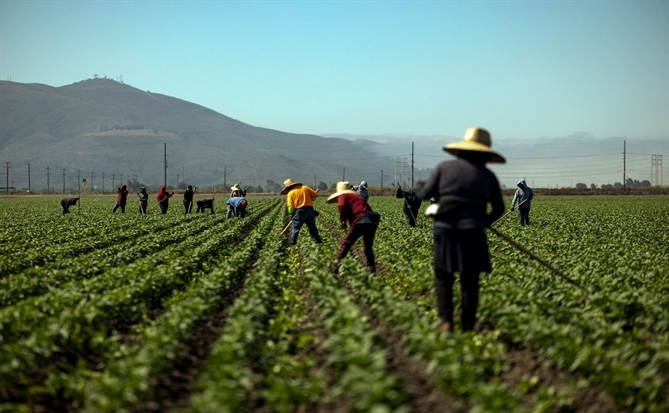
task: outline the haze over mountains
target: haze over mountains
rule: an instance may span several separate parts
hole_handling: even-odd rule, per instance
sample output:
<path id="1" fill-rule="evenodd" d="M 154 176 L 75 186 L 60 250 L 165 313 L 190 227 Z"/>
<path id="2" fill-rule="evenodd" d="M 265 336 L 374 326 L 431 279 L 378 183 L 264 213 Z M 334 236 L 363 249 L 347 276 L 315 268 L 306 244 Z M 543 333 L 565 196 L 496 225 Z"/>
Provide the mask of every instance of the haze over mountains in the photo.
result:
<path id="1" fill-rule="evenodd" d="M 62 188 L 64 172 L 67 188 L 77 187 L 77 174 L 101 189 L 103 173 L 105 190 L 130 176 L 144 184 L 161 185 L 164 178 L 164 144 L 167 144 L 167 182 L 171 187 L 183 182 L 200 187 L 230 185 L 236 181 L 246 185 L 265 185 L 269 179 L 280 184 L 286 177 L 312 185 L 319 182 L 331 183 L 345 178 L 353 183 L 366 179 L 373 187 L 382 184 L 389 186 L 395 181 L 410 182 L 411 145 L 414 141 L 415 179 L 424 179 L 434 165 L 451 157 L 440 150 L 445 143 L 458 141 L 462 136 L 424 136 L 327 134 L 322 136 L 289 133 L 253 126 L 193 103 L 136 88 L 110 79 L 91 79 L 60 87 L 0 81 L 0 158 L 5 176 L 9 162 L 9 186 L 28 188 L 28 167 L 32 190 L 46 188 L 48 178 L 50 188 Z M 507 157 L 508 164 L 492 166 L 503 185 L 510 186 L 523 177 L 536 186 L 572 186 L 579 182 L 600 184 L 622 180 L 624 166 L 628 177 L 641 180 L 651 178 L 651 154 L 665 154 L 665 164 L 669 158 L 667 140 L 626 141 L 626 163 L 623 165 L 623 138 L 596 139 L 584 132 L 557 139 L 496 139 L 493 131 L 493 148 Z M 663 183 L 669 185 L 669 168 L 665 167 Z M 4 186 L 6 179 L 0 179 L 0 186 Z"/>
<path id="2" fill-rule="evenodd" d="M 365 175 L 371 166 L 376 170 L 373 152 L 344 139 L 287 133 L 253 126 L 198 105 L 171 97 L 138 89 L 109 79 L 92 79 L 57 88 L 39 84 L 24 84 L 0 81 L 0 109 L 2 117 L 0 128 L 0 159 L 10 163 L 12 179 L 19 182 L 23 175 L 26 184 L 15 182 L 15 186 L 27 186 L 27 165 L 32 164 L 31 181 L 33 188 L 46 187 L 46 167 L 50 168 L 52 188 L 62 186 L 62 168 L 66 170 L 67 186 L 76 186 L 78 170 L 81 175 L 102 184 L 102 173 L 106 174 L 107 188 L 111 187 L 112 173 L 118 184 L 121 175 L 136 176 L 140 182 L 152 185 L 162 184 L 164 177 L 164 144 L 167 143 L 168 185 L 177 186 L 177 179 L 200 187 L 240 182 L 244 185 L 264 185 L 268 179 L 281 183 L 288 177 L 311 184 L 316 180 L 328 183 L 340 180 L 344 173 L 352 177 Z"/>

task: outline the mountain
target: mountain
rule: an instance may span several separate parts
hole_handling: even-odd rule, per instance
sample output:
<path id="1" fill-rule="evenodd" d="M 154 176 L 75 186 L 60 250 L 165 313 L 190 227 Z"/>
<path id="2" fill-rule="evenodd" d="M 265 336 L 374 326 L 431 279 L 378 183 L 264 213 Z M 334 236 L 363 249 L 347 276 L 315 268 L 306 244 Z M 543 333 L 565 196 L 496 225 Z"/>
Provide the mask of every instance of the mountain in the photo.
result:
<path id="1" fill-rule="evenodd" d="M 106 189 L 111 188 L 112 182 L 128 181 L 130 176 L 145 184 L 160 185 L 164 181 L 165 144 L 167 149 L 168 185 L 177 186 L 177 181 L 202 187 L 240 182 L 244 185 L 264 185 L 268 179 L 280 183 L 287 178 L 311 184 L 322 181 L 328 183 L 351 177 L 352 181 L 365 179 L 370 170 L 377 171 L 383 167 L 382 161 L 374 161 L 374 151 L 345 139 L 303 134 L 294 134 L 253 126 L 201 106 L 172 97 L 140 90 L 129 85 L 109 79 L 89 79 L 61 87 L 0 81 L 0 161 L 10 166 L 11 186 L 28 187 L 28 164 L 31 168 L 30 179 L 33 190 L 46 188 L 48 178 L 50 188 L 62 188 L 64 178 L 67 187 L 77 187 L 78 179 L 85 179 L 100 187 L 104 176 Z"/>

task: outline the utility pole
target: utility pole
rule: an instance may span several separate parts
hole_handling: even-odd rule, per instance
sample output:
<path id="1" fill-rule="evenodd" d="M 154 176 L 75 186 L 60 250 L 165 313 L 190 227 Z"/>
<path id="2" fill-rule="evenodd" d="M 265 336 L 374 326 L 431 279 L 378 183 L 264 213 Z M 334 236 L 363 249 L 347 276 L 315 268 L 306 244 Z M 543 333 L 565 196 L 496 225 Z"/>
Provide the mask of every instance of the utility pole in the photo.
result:
<path id="1" fill-rule="evenodd" d="M 167 167 L 168 167 L 167 163 L 166 144 L 165 142 L 164 145 L 164 185 L 166 189 L 167 187 Z"/>
<path id="2" fill-rule="evenodd" d="M 81 196 L 81 183 L 80 174 L 80 170 L 77 170 L 77 177 L 78 189 L 78 193 L 79 199 Z M 77 204 L 78 213 L 80 210 L 81 198 Z"/>
<path id="3" fill-rule="evenodd" d="M 381 172 L 381 179 L 380 183 L 381 182 L 380 186 L 383 187 L 383 170 L 379 171 Z"/>
<path id="4" fill-rule="evenodd" d="M 343 181 L 347 180 L 345 178 L 345 167 L 343 167 L 343 177 L 342 181 Z"/>
<path id="5" fill-rule="evenodd" d="M 63 184 L 63 186 L 62 193 L 65 194 L 65 173 L 66 169 L 64 167 L 62 170 Z"/>
<path id="6" fill-rule="evenodd" d="M 317 188 L 317 176 L 318 175 L 314 174 L 314 188 Z"/>
<path id="7" fill-rule="evenodd" d="M 224 188 L 227 188 L 227 165 L 224 165 Z"/>
<path id="8" fill-rule="evenodd" d="M 624 141 L 623 158 L 623 188 L 626 189 L 626 141 Z"/>
<path id="9" fill-rule="evenodd" d="M 47 167 L 47 195 L 50 191 L 50 180 L 49 167 Z"/>
<path id="10" fill-rule="evenodd" d="M 6 194 L 8 194 L 9 188 L 9 168 L 10 162 L 6 162 Z"/>
<path id="11" fill-rule="evenodd" d="M 27 164 L 28 168 L 28 191 L 30 194 L 31 190 L 30 167 L 30 163 Z"/>
<path id="12" fill-rule="evenodd" d="M 105 174 L 103 171 L 102 176 L 102 194 L 104 194 L 104 186 L 105 178 Z"/>
<path id="13" fill-rule="evenodd" d="M 112 174 L 112 190 L 115 185 L 115 174 Z"/>
<path id="14" fill-rule="evenodd" d="M 91 187 L 91 191 L 93 191 L 94 187 L 94 171 L 91 171 L 91 181 L 90 185 Z"/>
<path id="15" fill-rule="evenodd" d="M 414 142 L 412 142 L 411 162 L 411 186 L 413 189 L 414 185 Z"/>

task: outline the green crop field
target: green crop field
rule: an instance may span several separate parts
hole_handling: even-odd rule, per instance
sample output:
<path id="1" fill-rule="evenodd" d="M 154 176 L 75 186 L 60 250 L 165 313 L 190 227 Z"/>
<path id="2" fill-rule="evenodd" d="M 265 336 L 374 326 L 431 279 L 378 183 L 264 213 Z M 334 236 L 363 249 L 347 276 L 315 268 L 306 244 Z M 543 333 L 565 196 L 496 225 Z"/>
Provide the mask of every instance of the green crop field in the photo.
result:
<path id="1" fill-rule="evenodd" d="M 336 275 L 329 269 L 343 234 L 337 225 L 337 207 L 318 198 L 318 225 L 324 243 L 315 244 L 304 227 L 296 247 L 287 247 L 288 233 L 280 235 L 288 220 L 283 197 L 251 197 L 248 217 L 225 220 L 224 198 L 217 199 L 216 213 L 184 215 L 180 199 L 175 195 L 168 214 L 160 216 L 152 198 L 149 215 L 139 215 L 136 202 L 129 202 L 126 214 L 112 214 L 113 197 L 86 198 L 62 216 L 59 197 L 0 197 L 0 411 L 39 412 L 620 412 L 669 412 L 669 196 L 537 196 L 533 202 L 530 227 L 520 227 L 513 212 L 494 227 L 548 262 L 578 285 L 573 285 L 489 231 L 494 271 L 482 277 L 478 331 L 439 335 L 433 286 L 431 221 L 421 214 L 416 229 L 405 224 L 399 199 L 373 196 L 369 204 L 383 215 L 375 243 L 379 274 L 370 276 L 361 261 L 362 249 L 358 244 Z"/>

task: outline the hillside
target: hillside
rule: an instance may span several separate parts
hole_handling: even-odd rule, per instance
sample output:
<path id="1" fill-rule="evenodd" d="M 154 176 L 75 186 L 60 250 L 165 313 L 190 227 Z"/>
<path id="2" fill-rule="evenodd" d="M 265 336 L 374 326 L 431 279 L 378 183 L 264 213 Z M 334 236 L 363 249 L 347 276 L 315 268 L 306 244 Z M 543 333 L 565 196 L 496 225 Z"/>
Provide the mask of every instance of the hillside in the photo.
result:
<path id="1" fill-rule="evenodd" d="M 112 176 L 117 183 L 121 176 L 136 176 L 140 182 L 155 185 L 163 183 L 164 145 L 167 143 L 168 185 L 177 186 L 177 179 L 200 187 L 241 181 L 245 185 L 264 185 L 267 179 L 280 182 L 289 177 L 309 183 L 316 181 L 335 182 L 341 178 L 346 167 L 346 177 L 352 180 L 363 179 L 367 171 L 381 169 L 368 159 L 375 157 L 370 150 L 345 139 L 286 133 L 250 125 L 201 106 L 172 97 L 140 90 L 126 84 L 107 79 L 91 79 L 60 87 L 0 81 L 0 159 L 4 166 L 10 161 L 11 186 L 28 187 L 28 163 L 31 167 L 30 179 L 33 190 L 47 187 L 47 166 L 51 188 L 62 188 L 64 168 L 67 187 L 76 186 L 77 172 L 100 186 L 104 173 L 108 189 L 111 185 Z"/>

